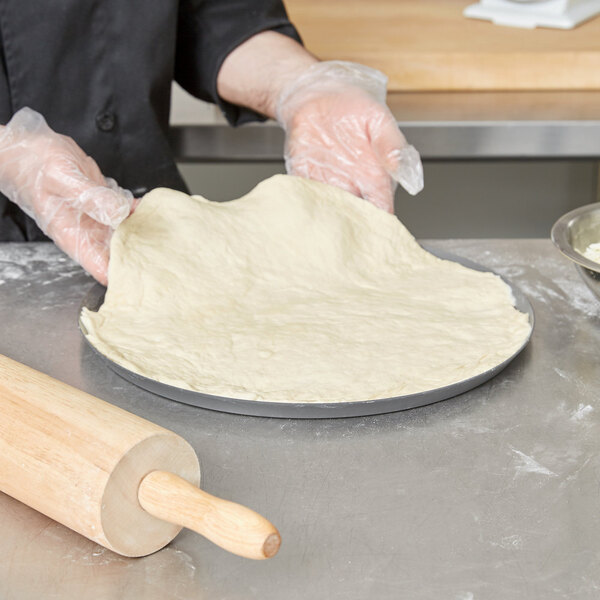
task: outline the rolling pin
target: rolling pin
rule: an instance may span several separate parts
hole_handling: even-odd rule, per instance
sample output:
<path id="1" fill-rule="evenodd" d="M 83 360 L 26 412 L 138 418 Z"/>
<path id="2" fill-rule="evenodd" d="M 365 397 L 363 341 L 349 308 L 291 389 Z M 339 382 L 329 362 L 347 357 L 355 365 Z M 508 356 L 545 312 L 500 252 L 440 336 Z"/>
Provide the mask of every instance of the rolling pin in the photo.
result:
<path id="1" fill-rule="evenodd" d="M 199 489 L 200 471 L 198 459 L 191 445 L 181 437 L 170 431 L 6 357 L 0 354 L 0 490 L 101 545 L 124 556 L 135 557 L 153 553 L 168 544 L 184 526 L 196 531 L 230 552 L 253 559 L 269 558 L 277 552 L 281 541 L 278 531 L 269 521 L 248 508 L 213 496 Z"/>

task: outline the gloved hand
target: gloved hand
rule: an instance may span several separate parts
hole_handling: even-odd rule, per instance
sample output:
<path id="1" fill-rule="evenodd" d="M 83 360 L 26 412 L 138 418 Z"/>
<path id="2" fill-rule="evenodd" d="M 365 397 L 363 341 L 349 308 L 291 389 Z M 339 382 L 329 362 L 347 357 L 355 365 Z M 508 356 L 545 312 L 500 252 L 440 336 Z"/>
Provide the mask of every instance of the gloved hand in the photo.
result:
<path id="1" fill-rule="evenodd" d="M 377 70 L 358 64 L 340 61 L 324 61 L 310 66 L 296 79 L 283 88 L 279 96 L 276 108 L 277 119 L 286 132 L 285 157 L 287 172 L 334 185 L 344 189 L 371 202 L 382 209 L 393 212 L 393 199 L 397 181 L 413 196 L 423 188 L 423 172 L 420 157 L 415 148 L 407 143 L 385 101 L 387 77 Z"/>
<path id="2" fill-rule="evenodd" d="M 84 153 L 71 138 L 55 133 L 40 114 L 28 108 L 23 108 L 16 113 L 5 127 L 0 127 L 0 191 L 32 217 L 38 225 L 62 250 L 79 263 L 101 283 L 106 284 L 109 253 L 109 243 L 112 232 L 131 212 L 133 197 L 130 191 L 119 188 L 115 181 L 104 177 L 95 161 Z"/>

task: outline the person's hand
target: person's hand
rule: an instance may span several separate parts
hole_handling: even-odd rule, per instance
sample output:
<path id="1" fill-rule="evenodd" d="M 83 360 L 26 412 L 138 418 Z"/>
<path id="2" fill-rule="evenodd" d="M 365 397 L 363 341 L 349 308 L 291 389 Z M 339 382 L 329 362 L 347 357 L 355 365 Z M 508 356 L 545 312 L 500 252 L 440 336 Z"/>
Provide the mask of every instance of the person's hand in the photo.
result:
<path id="1" fill-rule="evenodd" d="M 423 171 L 420 157 L 415 148 L 407 143 L 385 101 L 387 78 L 381 72 L 359 64 L 337 61 L 327 61 L 313 64 L 283 89 L 278 100 L 276 110 L 277 119 L 286 131 L 285 158 L 287 172 L 334 185 L 365 199 L 382 209 L 393 212 L 393 200 L 397 181 L 410 193 L 416 195 L 423 187 Z"/>
<path id="2" fill-rule="evenodd" d="M 120 188 L 115 181 L 104 177 L 95 161 L 85 153 L 71 138 L 55 133 L 40 114 L 28 108 L 23 108 L 16 113 L 5 127 L 0 128 L 0 191 L 24 210 L 56 244 L 101 283 L 106 284 L 109 254 L 109 243 L 113 230 L 131 213 L 133 197 L 129 191 Z"/>

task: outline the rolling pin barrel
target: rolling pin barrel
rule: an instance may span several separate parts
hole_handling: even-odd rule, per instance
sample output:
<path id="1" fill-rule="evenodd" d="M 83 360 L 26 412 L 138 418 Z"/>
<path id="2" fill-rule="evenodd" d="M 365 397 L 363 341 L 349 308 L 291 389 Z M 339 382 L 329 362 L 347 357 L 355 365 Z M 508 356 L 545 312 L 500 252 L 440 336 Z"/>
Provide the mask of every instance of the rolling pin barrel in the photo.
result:
<path id="1" fill-rule="evenodd" d="M 279 533 L 267 520 L 245 507 L 210 496 L 196 487 L 200 480 L 199 462 L 193 449 L 184 439 L 172 432 L 10 359 L 0 355 L 0 490 L 109 549 L 126 556 L 143 556 L 159 550 L 174 538 L 184 525 L 194 529 L 228 550 L 252 558 L 268 558 L 279 548 Z"/>

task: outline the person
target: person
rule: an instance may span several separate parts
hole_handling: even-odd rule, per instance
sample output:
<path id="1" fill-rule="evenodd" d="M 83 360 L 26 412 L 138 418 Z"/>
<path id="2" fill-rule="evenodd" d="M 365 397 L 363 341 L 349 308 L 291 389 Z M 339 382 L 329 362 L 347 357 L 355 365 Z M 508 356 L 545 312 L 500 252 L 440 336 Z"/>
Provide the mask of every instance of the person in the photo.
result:
<path id="1" fill-rule="evenodd" d="M 320 61 L 305 49 L 280 0 L 62 0 L 57 2 L 0 0 L 0 124 L 0 209 L 0 241 L 42 240 L 47 235 L 100 282 L 107 283 L 110 235 L 131 212 L 135 200 L 150 189 L 160 186 L 187 191 L 167 141 L 171 83 L 173 79 L 194 96 L 217 104 L 232 126 L 275 117 L 286 131 L 285 156 L 287 172 L 339 186 L 393 213 L 393 193 L 398 181 L 413 195 L 423 187 L 419 154 L 406 141 L 385 103 L 386 79 L 380 72 L 351 62 Z"/>

